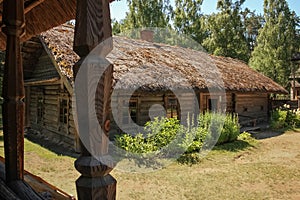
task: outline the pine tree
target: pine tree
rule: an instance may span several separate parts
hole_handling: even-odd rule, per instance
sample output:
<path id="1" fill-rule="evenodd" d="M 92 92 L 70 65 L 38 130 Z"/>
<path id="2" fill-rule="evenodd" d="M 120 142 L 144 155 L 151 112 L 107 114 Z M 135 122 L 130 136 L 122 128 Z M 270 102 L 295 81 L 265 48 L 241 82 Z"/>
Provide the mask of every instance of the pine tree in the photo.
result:
<path id="1" fill-rule="evenodd" d="M 129 8 L 129 12 L 127 13 L 126 14 L 123 25 L 121 27 L 122 31 L 128 30 L 145 27 L 167 27 L 169 24 L 171 8 L 169 0 L 127 0 Z"/>
<path id="2" fill-rule="evenodd" d="M 251 67 L 269 77 L 283 86 L 287 86 L 289 76 L 290 76 L 292 64 L 290 60 L 293 52 L 295 51 L 296 43 L 296 24 L 295 13 L 291 13 L 287 3 L 285 0 L 264 0 L 264 17 L 265 23 L 262 29 L 260 29 L 258 38 L 257 39 L 257 45 L 254 50 L 251 58 L 249 63 Z"/>
<path id="3" fill-rule="evenodd" d="M 245 10 L 241 12 L 242 16 L 242 20 L 244 25 L 245 31 L 245 33 L 244 33 L 250 52 L 252 52 L 253 51 L 255 46 L 256 46 L 256 41 L 258 34 L 259 29 L 262 28 L 262 27 L 264 23 L 264 19 L 262 15 L 254 13 L 256 12 L 254 11 L 252 11 L 247 8 Z"/>
<path id="4" fill-rule="evenodd" d="M 181 34 L 184 34 L 190 37 L 196 41 L 201 44 L 203 41 L 205 37 L 205 31 L 202 26 L 203 20 L 202 20 L 204 16 L 201 12 L 201 6 L 203 2 L 203 0 L 175 0 L 175 9 L 173 13 L 173 17 L 174 25 L 176 31 Z"/>
<path id="5" fill-rule="evenodd" d="M 209 35 L 203 42 L 203 45 L 211 54 L 224 56 L 241 59 L 247 62 L 250 56 L 249 48 L 244 34 L 245 32 L 245 28 L 241 18 L 241 6 L 245 0 L 235 1 L 233 4 L 232 0 L 219 0 L 217 5 L 217 9 L 221 11 L 208 16 L 206 23 Z"/>

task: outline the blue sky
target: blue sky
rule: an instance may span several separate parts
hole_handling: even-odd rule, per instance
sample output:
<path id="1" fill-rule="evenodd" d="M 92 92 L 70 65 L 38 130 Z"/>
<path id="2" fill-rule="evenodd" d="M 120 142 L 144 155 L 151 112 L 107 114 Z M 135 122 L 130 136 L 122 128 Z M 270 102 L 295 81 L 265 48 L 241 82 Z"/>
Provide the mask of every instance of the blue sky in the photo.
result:
<path id="1" fill-rule="evenodd" d="M 123 0 L 119 1 L 115 1 L 111 3 L 111 14 L 112 18 L 114 18 L 118 20 L 125 18 L 125 14 L 127 10 L 128 12 L 127 6 L 127 2 L 126 0 Z M 243 6 L 246 7 L 250 8 L 252 10 L 256 10 L 258 14 L 259 13 L 263 13 L 263 4 L 264 0 L 246 0 L 246 1 Z M 203 13 L 208 14 L 214 12 L 216 9 L 217 0 L 204 0 L 202 7 L 202 11 Z M 287 0 L 287 1 L 289 5 L 290 9 L 296 11 L 297 15 L 300 16 L 300 4 L 299 0 Z M 175 0 L 171 0 L 172 4 Z"/>

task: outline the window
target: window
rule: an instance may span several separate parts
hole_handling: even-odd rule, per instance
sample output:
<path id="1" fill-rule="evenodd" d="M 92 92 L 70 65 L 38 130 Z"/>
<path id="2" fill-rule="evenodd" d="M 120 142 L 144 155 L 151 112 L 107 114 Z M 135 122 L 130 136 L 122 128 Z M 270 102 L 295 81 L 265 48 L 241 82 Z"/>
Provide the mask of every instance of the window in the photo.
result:
<path id="1" fill-rule="evenodd" d="M 218 99 L 208 99 L 208 107 L 209 111 L 215 112 L 218 111 Z"/>
<path id="2" fill-rule="evenodd" d="M 42 95 L 39 95 L 37 101 L 37 123 L 41 123 L 43 122 L 44 110 L 44 99 Z"/>
<path id="3" fill-rule="evenodd" d="M 137 99 L 130 99 L 129 103 L 127 103 L 124 99 L 123 103 L 123 107 L 122 110 L 123 114 L 122 121 L 123 124 L 128 124 L 132 123 L 132 120 L 135 123 L 137 123 L 138 104 Z"/>
<path id="4" fill-rule="evenodd" d="M 69 112 L 68 106 L 69 108 L 68 104 L 68 100 L 66 99 L 60 99 L 60 107 L 59 122 L 62 124 L 68 124 L 68 110 Z"/>
<path id="5" fill-rule="evenodd" d="M 178 116 L 178 102 L 176 98 L 167 98 L 167 108 L 166 106 L 167 116 L 169 118 L 177 118 Z"/>

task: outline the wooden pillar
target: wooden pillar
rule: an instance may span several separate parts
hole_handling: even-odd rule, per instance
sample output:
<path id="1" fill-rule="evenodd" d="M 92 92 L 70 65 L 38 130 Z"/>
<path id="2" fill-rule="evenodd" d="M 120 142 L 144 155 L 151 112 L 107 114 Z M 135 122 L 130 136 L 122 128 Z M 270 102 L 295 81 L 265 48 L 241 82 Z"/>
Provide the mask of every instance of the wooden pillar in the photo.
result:
<path id="1" fill-rule="evenodd" d="M 24 162 L 23 164 L 24 152 L 24 113 L 25 105 L 23 101 L 25 94 L 24 89 L 23 72 L 20 43 L 20 38 L 24 32 L 25 19 L 24 14 L 24 4 L 23 0 L 14 1 L 8 0 L 4 0 L 4 4 L 3 21 L 5 26 L 3 30 L 7 37 L 6 53 L 3 84 L 3 96 L 4 100 L 3 107 L 3 127 L 4 135 L 5 155 L 6 163 L 5 161 L 6 173 L 6 182 L 8 183 L 19 180 L 23 180 Z"/>
<path id="2" fill-rule="evenodd" d="M 75 78 L 83 59 L 90 53 L 90 51 L 100 43 L 108 38 L 112 35 L 110 14 L 109 9 L 109 0 L 77 0 L 76 20 L 74 42 L 74 50 L 82 59 L 75 65 L 73 70 Z M 76 182 L 77 194 L 79 200 L 94 199 L 105 199 L 110 200 L 116 198 L 116 181 L 109 173 L 113 170 L 93 157 L 81 142 L 81 155 L 75 162 L 75 168 L 82 174 Z M 96 99 L 101 102 L 97 102 L 97 116 L 99 121 L 102 126 L 109 123 L 110 103 L 112 84 L 112 66 L 109 67 L 101 78 L 98 84 Z M 100 148 L 103 153 L 107 152 L 108 145 L 106 140 L 103 141 Z M 105 129 L 105 134 L 108 134 L 109 129 Z M 88 105 L 79 105 L 83 107 Z M 88 126 L 85 130 L 89 130 Z"/>

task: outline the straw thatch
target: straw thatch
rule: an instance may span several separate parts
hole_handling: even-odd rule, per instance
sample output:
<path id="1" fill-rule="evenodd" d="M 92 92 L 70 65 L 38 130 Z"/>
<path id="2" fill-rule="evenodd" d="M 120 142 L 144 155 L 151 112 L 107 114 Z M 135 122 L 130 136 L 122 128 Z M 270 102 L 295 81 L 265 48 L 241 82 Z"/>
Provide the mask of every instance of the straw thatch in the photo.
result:
<path id="1" fill-rule="evenodd" d="M 140 90 L 151 91 L 158 91 L 176 88 L 182 88 L 191 87 L 194 89 L 204 90 L 208 88 L 221 88 L 232 91 L 249 92 L 284 93 L 288 93 L 285 89 L 270 79 L 252 69 L 244 63 L 235 59 L 209 55 L 205 53 L 189 49 L 161 44 L 150 43 L 146 41 L 129 39 L 122 37 L 114 37 L 113 42 L 114 46 L 112 52 L 106 57 L 110 62 L 114 64 L 114 79 L 118 87 L 124 89 L 128 89 L 140 86 Z M 72 52 L 73 36 L 74 32 L 72 27 L 63 26 L 59 26 L 42 34 L 44 40 L 53 53 L 61 69 L 66 76 L 72 79 L 72 67 L 79 58 L 73 50 Z"/>
<path id="2" fill-rule="evenodd" d="M 25 41 L 29 39 L 33 36 L 40 34 L 42 32 L 62 24 L 72 19 L 75 19 L 76 5 L 76 0 L 24 0 L 25 16 L 25 30 L 26 32 L 24 37 L 22 37 L 22 41 Z M 6 38 L 3 32 L 0 30 L 0 50 L 5 50 Z M 3 6 L 3 0 L 0 0 L 0 24 L 3 24 L 2 20 Z M 109 1 L 112 2 L 113 0 Z"/>

